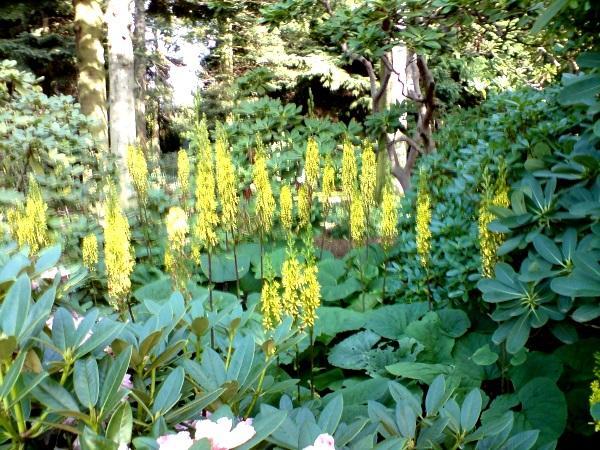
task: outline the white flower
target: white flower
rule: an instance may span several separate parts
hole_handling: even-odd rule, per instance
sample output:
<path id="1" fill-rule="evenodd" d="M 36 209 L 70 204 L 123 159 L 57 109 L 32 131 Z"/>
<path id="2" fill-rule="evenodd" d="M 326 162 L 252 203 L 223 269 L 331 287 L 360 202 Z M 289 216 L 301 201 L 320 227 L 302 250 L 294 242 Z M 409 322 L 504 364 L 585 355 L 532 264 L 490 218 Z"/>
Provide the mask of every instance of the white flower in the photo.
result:
<path id="1" fill-rule="evenodd" d="M 325 433 L 319 435 L 314 441 L 313 445 L 305 447 L 303 450 L 335 450 L 335 445 L 334 438 L 330 435 Z"/>
<path id="2" fill-rule="evenodd" d="M 157 442 L 159 445 L 159 450 L 186 450 L 190 448 L 194 443 L 190 436 L 189 432 L 183 431 L 176 434 L 165 435 L 158 438 Z"/>
<path id="3" fill-rule="evenodd" d="M 195 440 L 206 438 L 210 441 L 212 450 L 229 450 L 239 446 L 250 440 L 256 433 L 252 425 L 252 420 L 250 419 L 239 422 L 236 426 L 232 428 L 233 424 L 232 419 L 223 417 L 214 422 L 208 419 L 196 422 L 196 427 Z"/>

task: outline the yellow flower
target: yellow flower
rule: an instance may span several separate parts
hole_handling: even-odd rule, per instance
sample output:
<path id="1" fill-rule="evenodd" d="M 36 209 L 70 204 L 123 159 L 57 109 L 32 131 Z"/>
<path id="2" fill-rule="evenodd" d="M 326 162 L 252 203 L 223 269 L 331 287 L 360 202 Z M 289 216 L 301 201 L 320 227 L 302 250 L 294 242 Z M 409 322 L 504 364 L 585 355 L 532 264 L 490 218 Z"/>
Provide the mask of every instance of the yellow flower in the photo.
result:
<path id="1" fill-rule="evenodd" d="M 97 238 L 95 234 L 92 233 L 87 235 L 83 238 L 82 247 L 82 254 L 84 266 L 91 271 L 95 271 L 99 256 L 98 253 L 98 245 Z"/>
<path id="2" fill-rule="evenodd" d="M 302 185 L 298 191 L 298 196 L 297 200 L 298 204 L 298 210 L 299 224 L 300 228 L 304 228 L 308 226 L 311 222 L 311 205 L 310 194 L 309 190 L 306 185 Z"/>
<path id="3" fill-rule="evenodd" d="M 295 255 L 296 254 L 290 253 L 287 257 L 282 266 L 282 280 L 283 292 L 282 303 L 284 313 L 294 318 L 298 317 L 301 306 L 300 299 L 300 292 L 302 285 L 302 268 Z"/>
<path id="4" fill-rule="evenodd" d="M 165 253 L 165 257 L 164 262 L 166 271 L 170 274 L 175 287 L 181 290 L 185 289 L 189 276 L 185 262 L 186 261 L 185 248 L 189 228 L 187 215 L 183 209 L 179 207 L 171 207 L 166 218 L 166 224 L 168 243 Z"/>
<path id="5" fill-rule="evenodd" d="M 218 181 L 217 186 L 221 203 L 221 221 L 224 228 L 228 231 L 237 230 L 238 204 L 239 200 L 237 194 L 237 184 L 235 170 L 227 145 L 226 137 L 223 132 L 218 134 L 217 140 L 215 145 L 216 149 L 216 176 Z"/>
<path id="6" fill-rule="evenodd" d="M 25 207 L 21 206 L 8 211 L 7 217 L 12 236 L 17 242 L 19 246 L 29 246 L 31 253 L 35 254 L 43 247 L 49 243 L 46 212 L 48 208 L 42 197 L 41 191 L 35 179 L 32 176 L 29 181 L 29 187 Z"/>
<path id="7" fill-rule="evenodd" d="M 343 144 L 342 167 L 342 192 L 349 202 L 355 190 L 357 174 L 357 167 L 354 149 L 350 141 L 346 139 Z"/>
<path id="8" fill-rule="evenodd" d="M 600 380 L 595 380 L 591 383 L 590 387 L 592 392 L 589 399 L 589 403 L 590 407 L 598 403 L 600 403 Z M 600 421 L 595 421 L 594 426 L 595 424 L 595 430 L 596 432 L 600 431 Z"/>
<path id="9" fill-rule="evenodd" d="M 319 160 L 319 148 L 317 143 L 315 139 L 311 136 L 308 140 L 306 149 L 305 160 L 305 165 L 304 169 L 305 173 L 306 183 L 310 188 L 312 190 L 316 189 L 318 181 L 320 163 Z"/>
<path id="10" fill-rule="evenodd" d="M 130 241 L 130 228 L 126 217 L 123 213 L 115 190 L 112 187 L 105 206 L 104 243 L 105 262 L 107 274 L 108 290 L 111 305 L 116 310 L 121 312 L 125 309 L 127 298 L 131 288 L 131 284 L 130 275 L 133 270 L 135 264 L 133 256 L 133 251 Z"/>
<path id="11" fill-rule="evenodd" d="M 279 198 L 280 208 L 280 219 L 282 226 L 288 233 L 291 232 L 293 220 L 293 214 L 292 210 L 293 204 L 292 193 L 291 189 L 289 185 L 284 185 L 281 189 Z"/>
<path id="12" fill-rule="evenodd" d="M 352 242 L 356 245 L 361 245 L 366 233 L 366 218 L 362 199 L 359 193 L 356 190 L 353 196 L 350 208 L 350 226 Z"/>
<path id="13" fill-rule="evenodd" d="M 280 292 L 280 283 L 274 280 L 265 280 L 261 294 L 261 309 L 263 316 L 263 326 L 266 331 L 272 330 L 274 328 L 281 322 L 282 314 L 282 309 Z"/>
<path id="14" fill-rule="evenodd" d="M 362 164 L 360 180 L 360 186 L 363 202 L 366 208 L 371 208 L 375 203 L 376 176 L 377 168 L 376 157 L 371 144 L 366 141 L 362 156 Z"/>
<path id="15" fill-rule="evenodd" d="M 188 155 L 185 150 L 181 149 L 178 153 L 178 158 L 177 162 L 178 168 L 178 182 L 181 190 L 184 195 L 188 194 L 189 188 L 190 164 Z"/>
<path id="16" fill-rule="evenodd" d="M 421 171 L 417 195 L 416 228 L 416 245 L 421 264 L 423 267 L 427 267 L 429 260 L 431 245 L 431 233 L 430 226 L 432 214 L 431 205 L 431 200 L 427 185 L 427 180 L 425 174 Z"/>
<path id="17" fill-rule="evenodd" d="M 304 325 L 310 327 L 314 326 L 316 315 L 316 310 L 320 305 L 321 296 L 320 287 L 317 276 L 318 272 L 318 267 L 314 264 L 310 264 L 304 267 L 302 278 L 303 276 L 302 287 L 300 294 L 300 302 L 302 309 L 302 321 Z"/>
<path id="18" fill-rule="evenodd" d="M 387 251 L 391 248 L 397 236 L 398 232 L 397 226 L 398 216 L 396 201 L 394 194 L 388 185 L 384 189 L 382 203 L 382 216 L 380 224 L 380 232 L 383 248 Z"/>
<path id="19" fill-rule="evenodd" d="M 133 146 L 129 146 L 127 154 L 127 166 L 134 188 L 136 191 L 141 202 L 145 203 L 147 198 L 148 184 L 148 170 L 146 160 L 143 152 L 140 147 Z"/>
<path id="20" fill-rule="evenodd" d="M 321 198 L 323 205 L 328 205 L 332 194 L 335 190 L 335 170 L 331 164 L 327 164 L 325 168 L 324 167 L 322 186 L 322 198 Z"/>
<path id="21" fill-rule="evenodd" d="M 493 277 L 495 265 L 497 261 L 497 250 L 504 240 L 502 234 L 493 232 L 488 229 L 489 224 L 497 218 L 490 210 L 491 206 L 509 207 L 508 187 L 506 183 L 505 173 L 501 169 L 501 174 L 496 183 L 495 191 L 490 193 L 490 183 L 488 182 L 486 188 L 486 192 L 483 193 L 479 208 L 478 226 L 480 250 L 483 276 L 489 278 Z"/>
<path id="22" fill-rule="evenodd" d="M 202 120 L 197 126 L 195 137 L 195 143 L 198 147 L 198 157 L 196 183 L 196 199 L 195 206 L 196 216 L 193 231 L 193 235 L 194 241 L 192 247 L 192 254 L 196 261 L 200 261 L 200 251 L 204 247 L 210 250 L 217 245 L 218 241 L 216 230 L 218 223 L 216 189 L 215 175 L 212 146 L 211 147 L 205 120 Z"/>
<path id="23" fill-rule="evenodd" d="M 261 230 L 266 233 L 270 232 L 273 222 L 273 216 L 275 208 L 275 201 L 273 196 L 264 154 L 261 151 L 256 158 L 253 171 L 253 177 L 257 192 L 256 208 L 256 212 Z"/>

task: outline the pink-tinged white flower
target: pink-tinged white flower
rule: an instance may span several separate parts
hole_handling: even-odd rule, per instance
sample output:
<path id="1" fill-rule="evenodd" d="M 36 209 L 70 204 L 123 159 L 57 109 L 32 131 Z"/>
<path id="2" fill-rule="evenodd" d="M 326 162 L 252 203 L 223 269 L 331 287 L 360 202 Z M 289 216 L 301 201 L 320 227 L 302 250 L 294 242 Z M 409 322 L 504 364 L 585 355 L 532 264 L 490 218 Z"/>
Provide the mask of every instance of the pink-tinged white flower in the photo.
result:
<path id="1" fill-rule="evenodd" d="M 129 446 L 128 445 L 124 443 L 120 443 L 118 449 L 116 450 L 129 450 Z"/>
<path id="2" fill-rule="evenodd" d="M 158 438 L 157 442 L 159 445 L 159 450 L 188 450 L 194 443 L 188 431 L 183 431 L 176 434 L 165 435 Z"/>
<path id="3" fill-rule="evenodd" d="M 315 440 L 313 444 L 304 448 L 303 450 L 335 450 L 335 444 L 334 439 L 330 434 L 325 433 L 319 435 Z"/>
<path id="4" fill-rule="evenodd" d="M 123 378 L 121 385 L 122 388 L 129 389 L 133 389 L 133 383 L 131 379 L 131 375 L 127 373 L 126 373 Z"/>
<path id="5" fill-rule="evenodd" d="M 85 318 L 74 312 L 71 313 L 72 316 L 75 329 L 79 329 L 78 328 Z M 49 315 L 51 316 L 47 319 L 45 323 L 47 327 L 51 330 L 52 330 L 54 318 L 54 315 Z M 84 337 L 84 338 L 81 343 L 85 343 L 92 335 L 92 331 L 88 331 Z"/>
<path id="6" fill-rule="evenodd" d="M 252 426 L 252 419 L 241 421 L 234 427 L 231 418 L 223 417 L 214 422 L 208 419 L 196 422 L 196 427 L 195 440 L 206 438 L 210 441 L 212 450 L 228 450 L 233 449 L 249 441 L 256 433 L 255 429 Z"/>
<path id="7" fill-rule="evenodd" d="M 61 279 L 63 280 L 68 279 L 68 278 L 70 274 L 64 267 L 60 266 L 59 268 L 55 267 L 48 270 L 47 270 L 40 275 L 40 278 L 48 280 L 54 280 L 57 274 L 60 274 Z"/>

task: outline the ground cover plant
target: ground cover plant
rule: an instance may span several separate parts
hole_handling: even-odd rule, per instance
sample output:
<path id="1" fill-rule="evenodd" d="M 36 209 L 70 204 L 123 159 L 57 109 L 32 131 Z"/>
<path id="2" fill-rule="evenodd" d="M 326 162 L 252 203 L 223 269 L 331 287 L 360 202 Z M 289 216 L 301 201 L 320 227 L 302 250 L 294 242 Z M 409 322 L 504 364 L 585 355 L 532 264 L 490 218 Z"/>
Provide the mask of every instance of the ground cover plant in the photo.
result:
<path id="1" fill-rule="evenodd" d="M 35 15 L 25 20 L 26 1 L 6 10 L 7 37 L 0 37 L 0 54 L 12 48 L 35 59 L 40 32 L 61 35 L 57 45 L 74 39 L 79 75 L 76 97 L 54 93 L 20 61 L 0 60 L 0 449 L 189 449 L 200 450 L 265 449 L 316 450 L 593 448 L 600 426 L 600 59 L 593 25 L 599 9 L 589 2 L 422 2 L 388 0 L 355 2 L 293 0 L 264 2 L 135 2 L 135 32 L 129 37 L 145 48 L 126 70 L 127 51 L 115 60 L 114 50 L 128 38 L 113 40 L 121 10 L 107 0 L 108 18 L 96 20 L 104 2 L 67 1 L 34 30 Z M 179 62 L 164 49 L 185 44 L 178 31 L 208 39 L 202 83 L 186 108 L 169 103 L 175 88 L 166 78 Z M 100 40 L 102 20 L 108 21 L 108 113 L 103 64 L 91 57 L 82 34 Z M 140 84 L 126 87 L 118 74 L 133 69 Z M 56 1 L 31 8 L 44 16 Z M 129 96 L 129 107 L 114 109 Z M 142 24 L 154 32 L 139 35 Z"/>

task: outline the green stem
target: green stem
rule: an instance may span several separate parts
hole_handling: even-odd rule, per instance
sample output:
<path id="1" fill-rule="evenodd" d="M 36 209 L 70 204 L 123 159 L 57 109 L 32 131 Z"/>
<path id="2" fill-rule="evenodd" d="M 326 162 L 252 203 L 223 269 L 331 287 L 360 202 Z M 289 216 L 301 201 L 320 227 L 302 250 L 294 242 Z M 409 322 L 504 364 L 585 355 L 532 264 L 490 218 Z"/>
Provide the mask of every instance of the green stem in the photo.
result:
<path id="1" fill-rule="evenodd" d="M 309 330 L 310 348 L 310 383 L 311 399 L 314 398 L 315 393 L 314 384 L 314 329 L 312 325 Z"/>
<path id="2" fill-rule="evenodd" d="M 262 371 L 259 380 L 257 388 L 254 395 L 251 403 L 248 408 L 244 417 L 248 418 L 252 411 L 255 406 L 262 389 L 262 387 L 266 373 L 266 371 L 269 365 L 266 360 L 265 365 L 265 366 Z"/>
<path id="3" fill-rule="evenodd" d="M 208 275 L 209 297 L 209 302 L 211 313 L 215 312 L 214 311 L 213 297 L 212 280 L 212 260 L 211 251 L 209 248 L 208 253 Z M 215 334 L 214 329 L 211 325 L 210 334 L 211 347 L 214 351 L 215 347 Z"/>
<path id="4" fill-rule="evenodd" d="M 264 251 L 263 242 L 263 233 L 261 229 L 260 234 L 260 272 L 261 284 L 262 284 L 264 276 L 263 267 L 263 255 Z"/>
<path id="5" fill-rule="evenodd" d="M 237 252 L 237 245 L 233 227 L 231 227 L 232 242 L 234 259 L 234 264 L 236 279 L 236 294 L 238 298 L 238 300 L 241 300 L 241 294 L 240 283 L 238 263 Z"/>
<path id="6" fill-rule="evenodd" d="M 383 275 L 383 279 L 382 294 L 381 301 L 382 299 L 382 305 L 385 301 L 386 284 L 387 276 L 387 253 L 384 249 Z"/>

